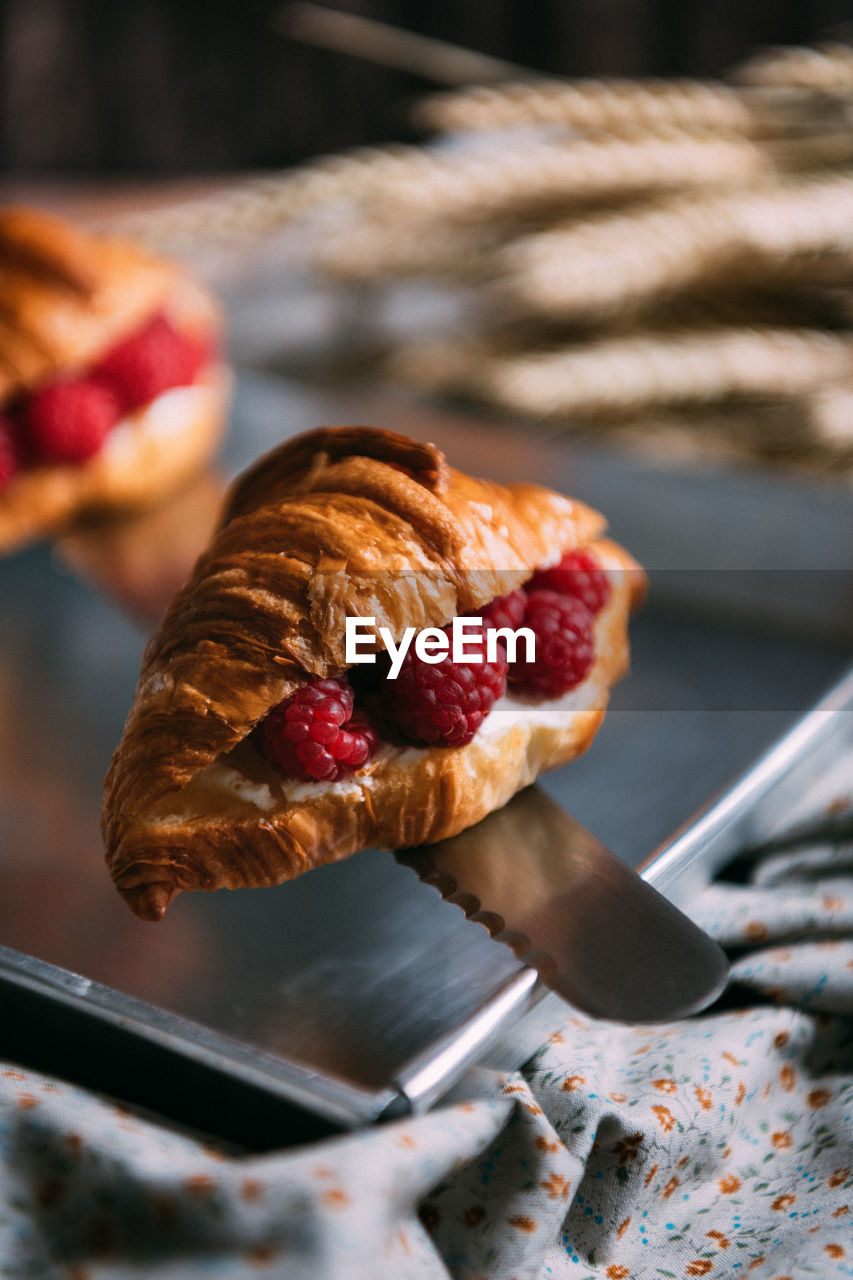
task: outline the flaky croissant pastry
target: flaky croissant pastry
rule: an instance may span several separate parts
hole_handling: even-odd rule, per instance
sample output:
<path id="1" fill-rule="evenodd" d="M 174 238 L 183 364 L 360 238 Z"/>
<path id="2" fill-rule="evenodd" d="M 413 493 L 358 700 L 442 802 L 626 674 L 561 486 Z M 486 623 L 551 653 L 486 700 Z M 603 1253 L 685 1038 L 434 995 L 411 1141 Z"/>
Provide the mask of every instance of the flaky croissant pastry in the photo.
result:
<path id="1" fill-rule="evenodd" d="M 209 293 L 176 265 L 129 243 L 84 232 L 61 219 L 31 208 L 0 208 L 0 554 L 39 536 L 53 533 L 84 509 L 146 505 L 165 496 L 201 467 L 217 447 L 226 416 L 230 383 L 219 352 L 222 324 L 220 309 Z"/>
<path id="2" fill-rule="evenodd" d="M 103 823 L 107 863 L 118 889 L 139 917 L 156 921 L 179 890 L 272 885 L 370 846 L 394 849 L 442 839 L 476 822 L 538 776 L 585 751 L 601 722 L 611 686 L 628 665 L 627 618 L 644 587 L 643 573 L 627 553 L 602 537 L 604 519 L 585 505 L 530 483 L 500 486 L 452 470 L 436 447 L 370 428 L 325 428 L 288 441 L 257 462 L 232 488 L 218 531 L 147 647 L 132 710 L 106 780 Z M 357 705 L 362 695 L 375 727 L 367 730 L 355 711 L 347 728 L 363 730 L 354 764 L 333 764 L 306 765 L 287 772 L 265 749 L 264 729 L 283 725 L 281 705 L 307 702 L 306 689 L 337 691 L 346 682 L 346 618 L 371 618 L 399 642 L 407 628 L 445 627 L 454 617 L 475 615 L 500 598 L 533 601 L 519 586 L 581 547 L 604 586 L 592 613 L 576 601 L 564 607 L 586 627 L 583 663 L 568 676 L 575 686 L 557 698 L 531 697 L 522 665 L 491 664 L 491 710 L 470 720 L 468 735 L 428 741 L 383 721 L 381 704 L 391 680 L 375 682 L 373 666 L 350 669 Z M 564 608 L 553 592 L 538 592 L 552 611 Z"/>

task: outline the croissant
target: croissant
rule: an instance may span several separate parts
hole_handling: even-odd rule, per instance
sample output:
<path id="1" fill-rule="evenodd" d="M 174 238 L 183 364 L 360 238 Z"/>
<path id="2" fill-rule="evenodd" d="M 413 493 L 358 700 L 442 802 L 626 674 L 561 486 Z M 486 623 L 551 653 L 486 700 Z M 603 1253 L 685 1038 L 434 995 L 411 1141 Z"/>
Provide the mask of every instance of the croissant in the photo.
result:
<path id="1" fill-rule="evenodd" d="M 367 847 L 398 848 L 439 840 L 478 821 L 543 772 L 585 751 L 602 720 L 611 685 L 628 666 L 627 616 L 643 591 L 643 573 L 627 552 L 603 537 L 604 519 L 584 504 L 530 483 L 503 486 L 454 471 L 437 448 L 378 428 L 321 428 L 280 445 L 243 474 L 230 491 L 217 532 L 145 649 L 136 696 L 104 786 L 103 829 L 107 863 L 119 892 L 142 919 L 157 920 L 178 891 L 272 885 Z M 595 618 L 595 659 L 581 683 L 557 700 L 534 703 L 508 693 L 499 699 L 466 746 L 383 741 L 368 763 L 338 781 L 314 781 L 285 776 L 259 749 L 256 729 L 279 703 L 317 680 L 339 679 L 346 671 L 346 617 L 371 618 L 398 642 L 407 628 L 443 627 L 457 616 L 471 616 L 576 548 L 588 548 L 608 577 L 610 598 Z"/>
<path id="2" fill-rule="evenodd" d="M 212 296 L 175 264 L 149 254 L 132 243 L 90 234 L 34 208 L 0 208 L 0 554 L 59 528 L 83 510 L 98 507 L 144 506 L 175 489 L 210 457 L 220 438 L 227 407 L 230 382 L 220 356 L 221 312 Z"/>

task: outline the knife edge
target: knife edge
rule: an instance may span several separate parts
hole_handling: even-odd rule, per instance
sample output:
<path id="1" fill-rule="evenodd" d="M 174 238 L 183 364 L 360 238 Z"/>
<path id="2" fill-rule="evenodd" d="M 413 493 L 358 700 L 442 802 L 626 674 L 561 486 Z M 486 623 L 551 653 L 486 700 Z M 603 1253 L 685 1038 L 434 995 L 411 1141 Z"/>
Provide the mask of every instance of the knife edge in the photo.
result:
<path id="1" fill-rule="evenodd" d="M 432 845 L 397 852 L 397 860 L 516 955 L 573 1008 L 594 1016 L 621 1022 L 663 1022 L 702 1010 L 722 993 L 728 980 L 728 961 L 719 946 L 693 922 L 535 786 L 520 793 L 504 808 L 458 835 Z"/>

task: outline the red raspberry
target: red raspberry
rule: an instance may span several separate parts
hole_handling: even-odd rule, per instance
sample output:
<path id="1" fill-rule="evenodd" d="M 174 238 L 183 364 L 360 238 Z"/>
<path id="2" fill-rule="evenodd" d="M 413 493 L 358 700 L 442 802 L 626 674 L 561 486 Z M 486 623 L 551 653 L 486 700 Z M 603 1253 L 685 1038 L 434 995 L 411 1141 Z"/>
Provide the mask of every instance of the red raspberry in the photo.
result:
<path id="1" fill-rule="evenodd" d="M 557 697 L 579 684 L 587 674 L 592 664 L 594 652 L 593 615 L 580 598 L 547 590 L 534 590 L 529 593 L 523 625 L 532 629 L 536 639 L 534 663 L 518 660 L 510 665 L 508 681 L 523 692 L 541 698 Z"/>
<path id="2" fill-rule="evenodd" d="M 149 324 L 111 349 L 96 367 L 95 375 L 111 386 L 126 411 L 131 411 L 148 403 L 166 390 L 191 384 L 207 359 L 207 353 L 202 343 L 184 334 L 178 333 L 164 316 L 158 314 Z"/>
<path id="3" fill-rule="evenodd" d="M 35 461 L 42 463 L 81 463 L 97 453 L 120 416 L 120 406 L 113 392 L 101 383 L 86 379 L 59 379 L 34 392 L 24 404 L 22 418 L 28 446 Z"/>
<path id="4" fill-rule="evenodd" d="M 592 614 L 598 613 L 608 602 L 611 592 L 611 586 L 607 575 L 593 555 L 585 551 L 575 551 L 566 553 L 557 566 L 537 572 L 527 585 L 528 590 L 545 589 L 577 597 L 582 600 Z"/>
<path id="5" fill-rule="evenodd" d="M 263 752 L 288 776 L 305 781 L 335 781 L 347 777 L 366 763 L 376 750 L 379 742 L 377 733 L 362 711 L 353 709 L 353 693 L 345 679 L 321 679 L 312 682 L 274 707 L 258 728 Z"/>
<path id="6" fill-rule="evenodd" d="M 9 483 L 18 470 L 20 465 L 19 451 L 15 436 L 13 424 L 6 416 L 0 413 L 0 492 Z"/>
<path id="7" fill-rule="evenodd" d="M 524 588 L 519 588 L 509 594 L 494 600 L 480 610 L 480 615 L 486 624 L 485 629 L 494 628 L 508 628 L 515 631 L 521 625 L 527 601 L 527 594 Z"/>
<path id="8" fill-rule="evenodd" d="M 385 680 L 386 710 L 391 719 L 403 730 L 407 738 L 416 743 L 460 746 L 470 742 L 495 702 L 505 692 L 507 663 L 502 648 L 498 645 L 496 662 L 472 661 L 453 663 L 450 651 L 438 663 L 429 664 L 417 657 L 413 645 L 407 652 L 396 680 Z M 469 653 L 479 644 L 484 657 L 484 639 L 469 635 L 466 639 L 466 648 Z M 448 627 L 444 630 L 450 639 L 452 629 Z"/>

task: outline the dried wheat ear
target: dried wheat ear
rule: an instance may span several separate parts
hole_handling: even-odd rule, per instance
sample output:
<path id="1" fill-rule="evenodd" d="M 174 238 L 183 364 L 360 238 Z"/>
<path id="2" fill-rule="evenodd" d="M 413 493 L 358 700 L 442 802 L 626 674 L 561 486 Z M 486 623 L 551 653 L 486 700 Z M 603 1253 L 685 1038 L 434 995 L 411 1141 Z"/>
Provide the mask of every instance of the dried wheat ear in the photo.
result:
<path id="1" fill-rule="evenodd" d="M 587 80 L 510 83 L 433 95 L 417 108 L 417 122 L 454 145 L 376 147 L 321 159 L 283 174 L 242 181 L 201 200 L 121 220 L 121 226 L 157 244 L 193 246 L 218 239 L 242 243 L 286 227 L 314 229 L 304 240 L 304 258 L 332 286 L 374 289 L 410 279 L 455 289 L 463 302 L 473 301 L 462 340 L 412 341 L 408 330 L 386 368 L 394 378 L 428 390 L 460 392 L 542 422 L 567 424 L 579 415 L 628 435 L 634 416 L 649 409 L 667 415 L 678 405 L 695 407 L 657 431 L 657 441 L 693 431 L 686 448 L 714 453 L 712 415 L 720 408 L 719 449 L 763 456 L 825 450 L 833 465 L 848 451 L 844 417 L 850 373 L 853 248 L 853 48 L 829 45 L 763 51 L 721 80 Z M 744 429 L 728 432 L 725 406 L 734 400 L 743 407 Z"/>

